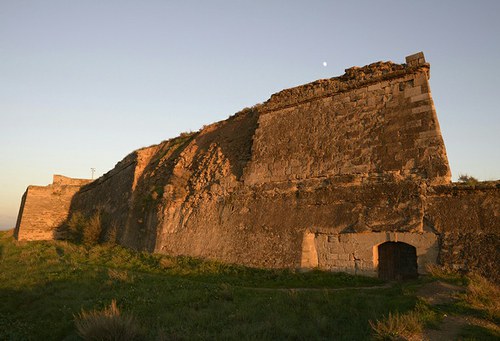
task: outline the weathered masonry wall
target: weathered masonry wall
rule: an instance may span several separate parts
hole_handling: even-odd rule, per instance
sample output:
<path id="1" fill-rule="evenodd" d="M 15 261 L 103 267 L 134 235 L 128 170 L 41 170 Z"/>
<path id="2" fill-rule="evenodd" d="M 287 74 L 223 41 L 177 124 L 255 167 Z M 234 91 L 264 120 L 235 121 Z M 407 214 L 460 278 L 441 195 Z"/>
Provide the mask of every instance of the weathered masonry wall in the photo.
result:
<path id="1" fill-rule="evenodd" d="M 482 183 L 475 185 L 462 185 L 438 186 L 433 188 L 427 201 L 425 216 L 425 222 L 438 232 L 440 236 L 440 244 L 439 263 L 456 270 L 465 272 L 476 271 L 500 284 L 500 181 Z"/>
<path id="2" fill-rule="evenodd" d="M 105 229 L 116 227 L 118 243 L 137 249 L 152 251 L 160 249 L 157 239 L 166 231 L 181 229 L 187 233 L 183 228 L 191 218 L 189 213 L 199 207 L 207 217 L 218 213 L 211 211 L 212 206 L 204 199 L 209 198 L 221 200 L 220 196 L 227 194 L 238 186 L 244 166 L 249 158 L 252 135 L 255 129 L 256 113 L 251 110 L 245 110 L 227 120 L 205 127 L 201 132 L 188 134 L 163 142 L 159 145 L 141 149 L 131 154 L 117 165 L 115 169 L 85 188 L 73 198 L 72 211 L 82 212 L 87 216 L 99 211 L 106 217 Z M 195 239 L 188 242 L 201 248 L 204 239 Z M 185 253 L 178 254 L 191 254 L 186 246 Z M 215 223 L 220 225 L 219 218 Z"/>
<path id="3" fill-rule="evenodd" d="M 394 173 L 404 178 L 413 176 L 436 183 L 446 183 L 450 181 L 450 171 L 428 83 L 429 66 L 419 53 L 407 59 L 410 65 L 403 66 L 391 63 L 375 63 L 364 67 L 347 69 L 344 76 L 327 80 L 321 80 L 307 85 L 285 90 L 273 96 L 262 108 L 252 150 L 252 159 L 245 173 L 246 183 L 253 184 L 277 181 L 288 181 L 348 174 Z"/>
<path id="4" fill-rule="evenodd" d="M 133 152 L 116 165 L 114 169 L 92 183 L 63 184 L 58 181 L 47 187 L 30 186 L 24 197 L 16 230 L 18 239 L 50 239 L 54 237 L 54 229 L 63 224 L 69 213 L 101 214 L 104 234 L 115 229 L 117 243 L 136 249 L 168 254 L 196 256 L 252 266 L 274 268 L 318 268 L 376 276 L 386 245 L 403 244 L 415 255 L 414 264 L 419 273 L 424 273 L 426 264 L 438 262 L 464 271 L 479 270 L 496 278 L 494 266 L 499 262 L 499 190 L 497 184 L 482 184 L 475 187 L 461 187 L 450 183 L 450 171 L 428 83 L 429 67 L 421 52 L 406 58 L 406 64 L 383 62 L 347 69 L 344 75 L 281 91 L 264 103 L 238 113 L 226 120 L 212 124 L 195 133 L 187 134 Z"/>
<path id="5" fill-rule="evenodd" d="M 155 146 L 134 151 L 116 165 L 114 169 L 110 171 L 95 181 L 83 187 L 72 199 L 70 209 L 70 213 L 79 212 L 88 217 L 100 213 L 104 231 L 103 236 L 111 229 L 115 229 L 116 234 L 118 239 L 122 244 L 137 248 L 140 248 L 136 241 L 131 243 L 129 236 L 130 232 L 128 228 L 130 224 L 129 219 L 130 213 L 134 208 L 135 197 L 134 193 L 141 176 L 152 155 L 157 151 L 158 147 Z"/>
<path id="6" fill-rule="evenodd" d="M 67 218 L 71 201 L 76 192 L 84 185 L 90 182 L 90 180 L 69 178 L 59 175 L 54 175 L 52 184 L 47 186 L 29 186 L 23 196 L 17 223 L 14 232 L 15 238 L 19 240 L 44 240 L 53 239 L 56 228 L 60 226 Z"/>
<path id="7" fill-rule="evenodd" d="M 373 264 L 372 253 L 368 256 L 355 246 L 346 251 L 342 248 L 333 249 L 333 244 L 321 244 L 323 236 L 346 236 L 372 236 L 370 248 L 382 241 L 382 237 L 394 230 L 404 239 L 406 235 L 411 240 L 419 240 L 418 247 L 430 248 L 429 243 L 435 247 L 436 234 L 424 232 L 423 222 L 423 204 L 420 187 L 409 181 L 399 184 L 388 182 L 344 185 L 331 180 L 312 180 L 293 183 L 268 184 L 250 189 L 243 187 L 227 195 L 214 197 L 207 193 L 184 202 L 184 206 L 178 209 L 178 214 L 184 218 L 184 222 L 171 230 L 163 229 L 159 237 L 156 251 L 171 254 L 184 254 L 219 259 L 230 262 L 254 266 L 275 267 L 319 267 L 325 269 L 355 272 L 356 262 L 341 264 L 333 259 L 329 254 L 344 254 L 339 258 L 348 257 L 354 252 Z M 314 253 L 308 257 L 303 256 L 306 249 Z M 313 240 L 314 245 L 308 244 L 307 239 Z M 365 274 L 373 274 L 373 265 L 370 271 Z M 388 202 L 398 204 L 388 206 Z"/>
<path id="8" fill-rule="evenodd" d="M 373 276 L 377 276 L 377 269 L 379 261 L 378 254 L 378 246 L 385 242 L 404 242 L 416 248 L 417 261 L 419 274 L 426 274 L 426 264 L 435 264 L 437 261 L 439 248 L 438 237 L 435 233 L 431 232 L 412 233 L 404 232 L 370 232 L 366 233 L 319 234 L 315 237 L 315 245 L 318 255 L 318 266 L 323 269 Z"/>

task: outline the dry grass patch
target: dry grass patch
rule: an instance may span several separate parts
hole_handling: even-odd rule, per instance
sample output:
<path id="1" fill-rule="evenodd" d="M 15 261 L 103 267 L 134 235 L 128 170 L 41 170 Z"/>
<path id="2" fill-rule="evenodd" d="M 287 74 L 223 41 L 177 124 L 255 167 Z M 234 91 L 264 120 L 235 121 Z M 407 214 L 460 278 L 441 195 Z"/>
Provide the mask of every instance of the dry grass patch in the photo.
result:
<path id="1" fill-rule="evenodd" d="M 423 328 L 421 320 L 417 313 L 411 310 L 409 313 L 402 314 L 398 313 L 393 314 L 389 313 L 386 319 L 374 321 L 376 322 L 370 321 L 370 324 L 374 332 L 374 338 L 377 340 L 392 340 L 396 341 L 411 340 L 422 340 Z"/>
<path id="2" fill-rule="evenodd" d="M 457 271 L 445 266 L 442 266 L 434 264 L 428 264 L 426 267 L 427 272 L 433 277 L 444 281 L 453 283 L 459 285 L 464 285 L 466 282 L 466 278 L 462 275 L 457 272 Z"/>
<path id="3" fill-rule="evenodd" d="M 89 245 L 94 245 L 99 243 L 102 230 L 102 225 L 101 216 L 99 213 L 95 213 L 87 222 L 83 230 L 83 235 L 82 240 L 84 244 Z"/>
<path id="4" fill-rule="evenodd" d="M 112 300 L 110 306 L 101 311 L 94 310 L 89 312 L 83 311 L 75 318 L 75 323 L 79 337 L 80 336 L 85 340 L 139 340 L 144 339 L 140 328 L 134 317 L 130 315 L 122 315 L 114 300 Z"/>
<path id="5" fill-rule="evenodd" d="M 120 282 L 128 282 L 130 283 L 134 281 L 134 277 L 133 275 L 129 275 L 128 271 L 124 270 L 115 269 L 109 268 L 108 271 L 108 276 L 110 280 Z"/>
<path id="6" fill-rule="evenodd" d="M 487 315 L 489 319 L 496 320 L 500 320 L 500 288 L 496 285 L 480 275 L 474 274 L 469 276 L 470 280 L 465 297 L 465 301 L 473 308 L 484 311 Z"/>

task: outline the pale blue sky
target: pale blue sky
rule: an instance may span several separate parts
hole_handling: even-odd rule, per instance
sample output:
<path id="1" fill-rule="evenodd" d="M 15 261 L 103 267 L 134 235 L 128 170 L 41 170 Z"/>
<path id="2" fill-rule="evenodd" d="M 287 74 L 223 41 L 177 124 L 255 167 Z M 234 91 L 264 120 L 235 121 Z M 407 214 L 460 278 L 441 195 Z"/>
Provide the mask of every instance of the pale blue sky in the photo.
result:
<path id="1" fill-rule="evenodd" d="M 431 86 L 454 179 L 461 173 L 467 173 L 484 180 L 500 178 L 500 115 L 498 102 L 500 98 L 500 1 L 188 1 L 115 0 L 55 1 L 0 0 L 0 229 L 14 226 L 22 194 L 29 184 L 48 185 L 54 173 L 75 177 L 90 177 L 90 167 L 96 167 L 98 176 L 105 173 L 132 150 L 176 136 L 182 131 L 197 130 L 205 124 L 224 119 L 243 108 L 265 100 L 279 90 L 319 79 L 342 75 L 345 68 L 387 59 L 402 63 L 406 55 L 423 50 L 431 66 Z"/>

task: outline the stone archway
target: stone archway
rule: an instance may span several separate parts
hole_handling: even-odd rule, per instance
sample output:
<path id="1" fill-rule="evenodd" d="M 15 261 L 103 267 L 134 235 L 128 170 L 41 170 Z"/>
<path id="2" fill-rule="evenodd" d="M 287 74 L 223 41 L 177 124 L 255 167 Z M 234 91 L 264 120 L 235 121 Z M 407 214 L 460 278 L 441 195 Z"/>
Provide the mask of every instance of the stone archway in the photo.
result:
<path id="1" fill-rule="evenodd" d="M 378 245 L 378 277 L 385 280 L 398 280 L 415 278 L 418 276 L 418 272 L 416 248 L 409 244 L 402 242 L 386 242 Z"/>

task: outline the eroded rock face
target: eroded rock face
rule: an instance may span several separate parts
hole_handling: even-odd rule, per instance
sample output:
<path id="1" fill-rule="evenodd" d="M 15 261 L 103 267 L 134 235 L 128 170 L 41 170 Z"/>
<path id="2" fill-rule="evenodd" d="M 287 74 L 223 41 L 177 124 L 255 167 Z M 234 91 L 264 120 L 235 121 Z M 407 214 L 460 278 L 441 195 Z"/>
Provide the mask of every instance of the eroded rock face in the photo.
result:
<path id="1" fill-rule="evenodd" d="M 378 245 L 388 242 L 412 244 L 416 249 L 419 272 L 424 272 L 426 263 L 436 262 L 440 248 L 451 240 L 446 234 L 456 229 L 455 224 L 464 214 L 464 207 L 454 201 L 450 181 L 450 170 L 429 87 L 429 66 L 421 53 L 407 57 L 407 63 L 378 62 L 359 68 L 350 68 L 340 77 L 321 80 L 277 93 L 264 103 L 238 113 L 226 120 L 205 127 L 197 133 L 187 134 L 132 153 L 101 178 L 84 186 L 72 197 L 69 210 L 90 215 L 98 212 L 106 216 L 104 230 L 116 228 L 118 242 L 132 248 L 170 254 L 197 256 L 260 267 L 313 267 L 376 275 L 378 263 Z M 481 216 L 498 216 L 499 188 L 494 187 L 486 193 L 472 191 L 467 200 Z M 474 232 L 485 229 L 498 236 L 498 218 L 483 225 L 481 218 L 472 222 Z M 442 248 L 438 259 L 455 265 L 456 259 L 450 256 Z M 455 218 L 447 219 L 439 212 L 446 212 Z M 26 206 L 19 216 L 26 215 Z"/>

